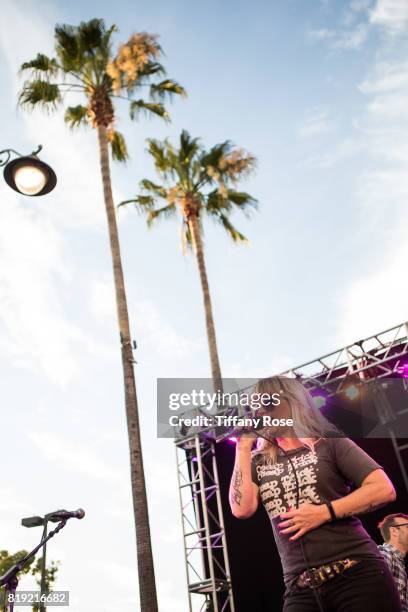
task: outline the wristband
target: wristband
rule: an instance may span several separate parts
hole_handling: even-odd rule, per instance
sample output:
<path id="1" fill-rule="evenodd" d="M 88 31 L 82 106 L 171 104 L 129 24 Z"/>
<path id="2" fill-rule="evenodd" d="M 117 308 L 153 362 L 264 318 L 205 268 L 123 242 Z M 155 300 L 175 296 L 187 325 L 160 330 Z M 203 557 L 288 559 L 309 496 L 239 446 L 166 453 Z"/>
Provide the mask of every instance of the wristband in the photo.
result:
<path id="1" fill-rule="evenodd" d="M 331 502 L 329 501 L 325 504 L 329 510 L 331 518 L 330 522 L 332 522 L 338 520 Z"/>

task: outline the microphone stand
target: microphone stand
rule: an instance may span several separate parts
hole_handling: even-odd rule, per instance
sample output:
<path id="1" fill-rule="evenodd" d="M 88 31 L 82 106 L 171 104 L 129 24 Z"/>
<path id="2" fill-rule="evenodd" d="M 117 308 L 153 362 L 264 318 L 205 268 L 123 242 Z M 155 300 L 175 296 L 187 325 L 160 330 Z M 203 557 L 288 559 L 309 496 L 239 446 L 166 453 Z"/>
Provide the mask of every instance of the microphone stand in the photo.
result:
<path id="1" fill-rule="evenodd" d="M 9 569 L 4 575 L 0 577 L 0 587 L 4 587 L 4 594 L 5 598 L 4 601 L 3 612 L 14 612 L 14 598 L 18 583 L 18 574 L 35 555 L 40 548 L 44 546 L 46 542 L 58 532 L 66 525 L 67 519 L 63 519 L 54 530 L 50 531 L 47 537 L 41 539 L 40 543 L 30 552 L 16 564 Z M 12 601 L 9 601 L 10 594 L 12 597 Z"/>

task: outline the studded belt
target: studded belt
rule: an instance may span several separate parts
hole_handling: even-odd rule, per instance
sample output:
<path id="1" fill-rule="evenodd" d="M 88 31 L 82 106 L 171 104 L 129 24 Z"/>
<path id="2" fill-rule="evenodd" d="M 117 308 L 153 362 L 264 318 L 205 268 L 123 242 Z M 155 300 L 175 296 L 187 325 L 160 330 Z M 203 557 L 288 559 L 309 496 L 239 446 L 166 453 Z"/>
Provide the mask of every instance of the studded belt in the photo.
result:
<path id="1" fill-rule="evenodd" d="M 327 581 L 342 573 L 360 561 L 348 558 L 341 560 L 335 561 L 306 571 L 299 575 L 295 583 L 298 588 L 315 588 Z"/>

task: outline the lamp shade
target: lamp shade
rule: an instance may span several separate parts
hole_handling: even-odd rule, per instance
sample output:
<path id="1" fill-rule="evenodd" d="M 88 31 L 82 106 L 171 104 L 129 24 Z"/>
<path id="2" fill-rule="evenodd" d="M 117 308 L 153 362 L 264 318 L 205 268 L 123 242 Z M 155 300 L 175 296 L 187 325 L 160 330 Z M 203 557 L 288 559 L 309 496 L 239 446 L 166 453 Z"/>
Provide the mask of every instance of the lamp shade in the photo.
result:
<path id="1" fill-rule="evenodd" d="M 56 174 L 50 166 L 35 156 L 19 157 L 11 161 L 5 166 L 4 173 L 4 178 L 7 184 L 14 190 L 24 195 L 33 196 L 39 196 L 44 195 L 53 190 L 57 182 Z"/>

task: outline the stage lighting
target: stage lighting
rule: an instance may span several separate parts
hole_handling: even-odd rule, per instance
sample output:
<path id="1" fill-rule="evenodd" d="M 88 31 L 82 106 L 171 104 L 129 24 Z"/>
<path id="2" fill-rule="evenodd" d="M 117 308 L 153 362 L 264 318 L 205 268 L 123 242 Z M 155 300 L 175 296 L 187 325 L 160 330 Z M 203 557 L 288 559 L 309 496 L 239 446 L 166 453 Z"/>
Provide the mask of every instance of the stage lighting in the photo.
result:
<path id="1" fill-rule="evenodd" d="M 234 437 L 231 437 L 227 438 L 229 442 L 234 443 L 236 443 L 238 439 L 237 438 L 233 436 Z"/>
<path id="2" fill-rule="evenodd" d="M 357 386 L 355 385 L 349 385 L 345 391 L 345 395 L 351 400 L 353 400 L 357 398 L 360 394 L 360 392 Z"/>
<path id="3" fill-rule="evenodd" d="M 317 395 L 313 395 L 313 401 L 316 407 L 320 409 L 326 405 L 327 398 L 322 394 L 315 394 Z"/>
<path id="4" fill-rule="evenodd" d="M 408 362 L 405 363 L 400 365 L 397 369 L 398 374 L 399 374 L 404 378 L 408 378 Z"/>

